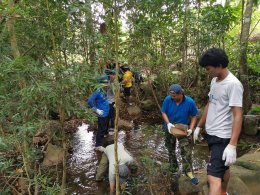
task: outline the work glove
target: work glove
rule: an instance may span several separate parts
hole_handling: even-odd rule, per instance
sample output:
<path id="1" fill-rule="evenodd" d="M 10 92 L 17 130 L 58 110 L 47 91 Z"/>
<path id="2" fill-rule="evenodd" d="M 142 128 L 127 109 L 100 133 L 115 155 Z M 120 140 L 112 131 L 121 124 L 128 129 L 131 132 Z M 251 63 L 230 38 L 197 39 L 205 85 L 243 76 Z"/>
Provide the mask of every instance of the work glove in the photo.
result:
<path id="1" fill-rule="evenodd" d="M 198 139 L 199 134 L 201 129 L 200 127 L 196 127 L 196 128 L 193 134 L 193 137 L 194 145 L 195 143 Z"/>
<path id="2" fill-rule="evenodd" d="M 187 132 L 187 137 L 191 135 L 192 133 L 192 129 L 188 129 Z"/>
<path id="3" fill-rule="evenodd" d="M 230 166 L 235 163 L 236 159 L 236 146 L 229 144 L 228 144 L 225 149 L 223 153 L 222 160 L 225 160 L 225 166 Z"/>
<path id="4" fill-rule="evenodd" d="M 97 109 L 95 110 L 98 115 L 103 115 L 104 111 L 99 109 Z"/>
<path id="5" fill-rule="evenodd" d="M 172 123 L 168 123 L 167 126 L 168 131 L 171 135 L 171 128 L 174 127 L 175 127 Z"/>

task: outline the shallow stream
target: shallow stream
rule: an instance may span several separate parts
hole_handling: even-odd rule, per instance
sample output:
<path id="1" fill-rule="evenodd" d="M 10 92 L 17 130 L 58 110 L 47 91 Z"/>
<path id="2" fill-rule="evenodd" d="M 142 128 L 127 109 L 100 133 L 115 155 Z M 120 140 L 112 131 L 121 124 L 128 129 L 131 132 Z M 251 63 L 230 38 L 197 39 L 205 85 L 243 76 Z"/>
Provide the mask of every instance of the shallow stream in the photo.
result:
<path id="1" fill-rule="evenodd" d="M 132 130 L 120 130 L 118 135 L 120 143 L 123 143 L 128 150 L 139 163 L 138 174 L 131 180 L 129 185 L 124 194 L 148 194 L 171 194 L 171 176 L 165 167 L 165 166 L 169 165 L 168 160 L 168 153 L 164 143 L 164 135 L 162 132 L 161 126 L 150 126 L 143 124 L 135 126 Z M 68 162 L 68 174 L 67 179 L 68 195 L 103 195 L 108 194 L 109 185 L 107 178 L 102 182 L 96 182 L 95 179 L 96 170 L 102 153 L 94 151 L 95 143 L 95 133 L 92 131 L 88 131 L 90 125 L 83 125 L 84 126 L 79 127 L 72 139 L 73 152 Z M 197 144 L 193 151 L 193 169 L 196 170 L 206 167 L 206 162 L 208 159 L 208 148 L 206 143 L 202 142 L 201 144 Z M 260 194 L 259 178 L 258 181 L 251 178 L 242 179 L 253 194 L 251 195 L 256 195 Z M 111 135 L 105 139 L 113 139 L 113 135 Z"/>

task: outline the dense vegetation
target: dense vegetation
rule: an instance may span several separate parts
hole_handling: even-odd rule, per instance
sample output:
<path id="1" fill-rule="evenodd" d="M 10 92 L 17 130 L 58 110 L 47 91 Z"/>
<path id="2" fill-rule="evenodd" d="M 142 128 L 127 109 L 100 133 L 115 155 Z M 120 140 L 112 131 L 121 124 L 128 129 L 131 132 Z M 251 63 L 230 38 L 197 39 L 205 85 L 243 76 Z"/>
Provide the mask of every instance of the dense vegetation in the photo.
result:
<path id="1" fill-rule="evenodd" d="M 58 180 L 54 183 L 48 172 L 42 172 L 39 166 L 40 162 L 36 160 L 39 150 L 32 144 L 32 137 L 39 131 L 47 134 L 50 142 L 52 138 L 66 151 L 67 140 L 64 128 L 65 121 L 73 117 L 86 119 L 92 121 L 91 110 L 87 109 L 85 99 L 98 85 L 96 79 L 103 70 L 105 62 L 113 58 L 119 61 L 127 61 L 130 67 L 136 70 L 149 69 L 150 73 L 147 79 L 151 79 L 150 75 L 156 75 L 154 83 L 159 102 L 171 82 L 181 82 L 185 88 L 197 101 L 202 103 L 207 96 L 205 88 L 209 81 L 204 72 L 198 65 L 198 60 L 202 52 L 206 49 L 213 46 L 225 49 L 230 57 L 230 69 L 240 78 L 244 85 L 246 98 L 246 111 L 250 108 L 251 102 L 258 103 L 260 95 L 254 92 L 259 91 L 260 81 L 260 34 L 259 21 L 260 15 L 258 1 L 249 0 L 245 1 L 228 0 L 221 4 L 213 0 L 208 1 L 200 0 L 195 1 L 149 0 L 62 0 L 0 0 L 0 125 L 0 184 L 2 192 L 7 194 L 14 190 L 14 184 L 18 177 L 25 177 L 29 184 L 27 190 L 29 194 L 52 194 L 65 193 L 65 172 L 63 172 L 63 180 Z M 59 131 L 49 132 L 45 122 L 50 119 L 51 113 L 58 113 L 61 127 Z M 171 70 L 181 71 L 182 77 L 173 76 Z"/>

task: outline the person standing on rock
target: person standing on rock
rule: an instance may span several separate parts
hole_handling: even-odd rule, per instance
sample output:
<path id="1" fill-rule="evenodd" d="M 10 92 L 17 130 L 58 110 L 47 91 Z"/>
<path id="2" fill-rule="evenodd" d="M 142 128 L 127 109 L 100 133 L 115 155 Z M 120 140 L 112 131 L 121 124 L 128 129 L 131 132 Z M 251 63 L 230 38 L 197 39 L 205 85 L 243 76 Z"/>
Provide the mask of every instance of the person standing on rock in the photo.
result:
<path id="1" fill-rule="evenodd" d="M 201 128 L 205 123 L 205 127 L 207 134 L 207 140 L 210 152 L 210 159 L 207 167 L 207 171 L 209 186 L 209 194 L 214 195 L 227 194 L 227 187 L 230 176 L 230 171 L 229 166 L 236 162 L 236 148 L 242 125 L 242 111 L 243 87 L 241 83 L 227 68 L 229 61 L 227 56 L 224 50 L 217 48 L 210 48 L 202 55 L 199 61 L 200 66 L 204 67 L 209 75 L 213 77 L 210 87 L 209 95 L 209 100 L 203 112 L 203 114 L 193 134 L 194 143 L 198 138 Z"/>
<path id="2" fill-rule="evenodd" d="M 191 155 L 192 151 L 192 137 L 190 136 L 192 133 L 196 123 L 198 110 L 194 101 L 191 97 L 184 95 L 184 91 L 182 87 L 178 84 L 172 84 L 169 89 L 169 95 L 164 99 L 161 110 L 162 114 L 162 117 L 164 121 L 165 133 L 165 144 L 168 150 L 169 154 L 169 160 L 171 168 L 174 173 L 178 173 L 178 165 L 175 149 L 176 147 L 176 139 L 171 133 L 171 128 L 176 126 L 173 124 L 180 124 L 189 125 L 187 137 L 180 138 L 179 141 L 183 163 L 183 170 L 186 175 L 190 178 L 193 184 L 198 184 L 198 179 L 193 176 Z M 178 175 L 174 179 L 175 185 L 173 191 L 178 190 L 178 185 L 177 181 L 178 179 Z M 189 116 L 191 119 L 189 123 Z"/>
<path id="3" fill-rule="evenodd" d="M 104 77 L 99 80 L 101 87 L 101 88 L 96 90 L 90 97 L 88 101 L 89 106 L 97 113 L 98 117 L 98 128 L 96 136 L 96 139 L 95 150 L 100 151 L 102 151 L 103 147 L 103 142 L 104 136 L 107 131 L 107 124 L 109 112 L 109 103 L 107 97 L 107 93 L 108 83 L 109 81 L 105 78 Z"/>
<path id="4" fill-rule="evenodd" d="M 123 80 L 122 82 L 124 90 L 123 93 L 124 91 L 124 96 L 127 103 L 129 103 L 129 98 L 131 95 L 131 89 L 133 84 L 132 81 L 133 74 L 132 73 L 128 67 L 123 66 L 122 68 L 121 66 L 121 68 L 123 72 Z"/>

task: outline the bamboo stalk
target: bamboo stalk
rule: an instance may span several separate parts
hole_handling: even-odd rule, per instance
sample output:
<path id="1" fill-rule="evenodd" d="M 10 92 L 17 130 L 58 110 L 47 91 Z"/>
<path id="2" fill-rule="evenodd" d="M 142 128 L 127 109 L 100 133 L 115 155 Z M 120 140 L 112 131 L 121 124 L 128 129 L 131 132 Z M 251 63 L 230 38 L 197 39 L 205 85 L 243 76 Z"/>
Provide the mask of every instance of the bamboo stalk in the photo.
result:
<path id="1" fill-rule="evenodd" d="M 65 195 L 66 191 L 65 188 L 66 190 L 66 175 L 67 177 L 66 170 L 66 153 L 67 149 L 66 144 L 64 124 L 65 118 L 65 110 L 62 108 L 59 109 L 60 116 L 60 120 L 62 127 L 62 139 L 63 153 L 64 151 L 63 156 L 63 169 L 62 178 L 61 191 L 61 195 Z"/>
<path id="2" fill-rule="evenodd" d="M 119 91 L 118 72 L 119 68 L 118 61 L 118 17 L 117 19 L 118 15 L 117 0 L 114 0 L 114 11 L 115 29 L 115 38 L 114 36 L 115 41 L 115 45 L 116 61 L 116 78 L 115 82 L 116 88 L 115 100 L 116 110 L 115 123 L 114 144 L 115 162 L 116 180 L 116 195 L 119 195 L 120 193 L 119 174 L 119 165 L 117 147 L 119 146 L 117 145 L 118 139 L 118 128 L 119 110 Z"/>

